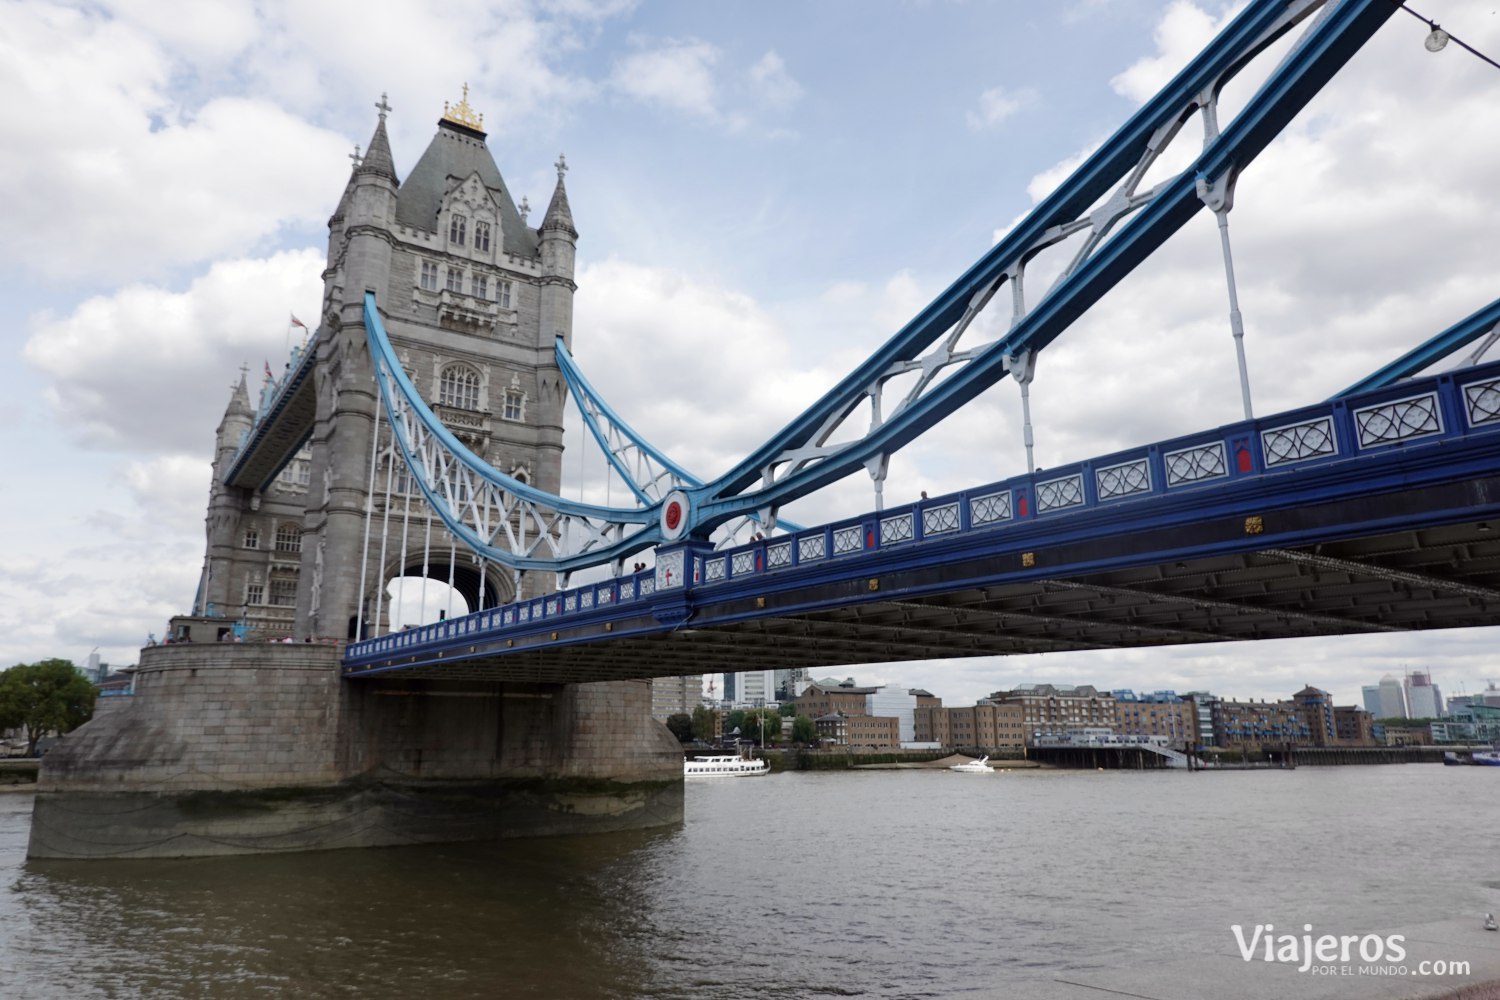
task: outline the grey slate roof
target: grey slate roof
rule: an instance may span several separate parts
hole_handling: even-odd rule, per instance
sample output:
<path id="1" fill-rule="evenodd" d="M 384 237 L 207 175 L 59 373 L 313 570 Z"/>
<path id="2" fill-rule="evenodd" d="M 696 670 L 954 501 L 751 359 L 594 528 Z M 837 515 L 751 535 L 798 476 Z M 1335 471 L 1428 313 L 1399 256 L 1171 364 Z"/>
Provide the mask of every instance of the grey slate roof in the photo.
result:
<path id="1" fill-rule="evenodd" d="M 560 172 L 558 180 L 550 203 L 545 215 L 541 230 L 560 230 L 576 238 L 578 234 L 574 224 L 562 176 Z"/>
<path id="2" fill-rule="evenodd" d="M 396 173 L 387 135 L 384 117 L 382 116 L 370 141 L 369 147 L 357 169 L 356 173 L 372 173 L 387 177 L 400 184 Z"/>
<path id="3" fill-rule="evenodd" d="M 522 223 L 514 201 L 484 141 L 484 133 L 447 121 L 440 121 L 437 133 L 398 192 L 396 218 L 399 223 L 429 232 L 434 231 L 443 196 L 451 186 L 450 177 L 455 184 L 476 171 L 497 202 L 505 252 L 527 257 L 537 257 L 537 233 Z"/>

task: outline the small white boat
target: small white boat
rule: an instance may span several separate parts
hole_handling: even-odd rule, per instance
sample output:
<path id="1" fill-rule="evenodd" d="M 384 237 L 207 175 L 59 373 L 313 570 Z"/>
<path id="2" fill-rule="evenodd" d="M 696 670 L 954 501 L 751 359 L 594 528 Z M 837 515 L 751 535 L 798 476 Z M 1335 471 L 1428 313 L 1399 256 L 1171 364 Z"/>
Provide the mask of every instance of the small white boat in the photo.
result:
<path id="1" fill-rule="evenodd" d="M 1488 751 L 1477 751 L 1471 754 L 1471 763 L 1475 765 L 1486 766 L 1500 766 L 1500 752 Z"/>
<path id="2" fill-rule="evenodd" d="M 987 754 L 976 761 L 969 761 L 959 764 L 949 765 L 949 770 L 962 773 L 992 773 L 995 769 L 988 764 Z"/>
<path id="3" fill-rule="evenodd" d="M 730 755 L 720 756 L 699 756 L 684 760 L 684 778 L 716 778 L 761 776 L 769 773 L 769 763 L 765 760 Z"/>

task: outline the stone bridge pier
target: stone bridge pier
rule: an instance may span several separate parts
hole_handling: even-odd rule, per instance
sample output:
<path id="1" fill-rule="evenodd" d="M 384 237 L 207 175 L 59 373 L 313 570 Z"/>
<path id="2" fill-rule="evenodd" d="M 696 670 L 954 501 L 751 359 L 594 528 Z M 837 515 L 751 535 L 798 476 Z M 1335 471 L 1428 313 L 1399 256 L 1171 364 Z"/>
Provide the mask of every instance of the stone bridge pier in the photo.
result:
<path id="1" fill-rule="evenodd" d="M 148 858 L 265 853 L 613 831 L 671 825 L 682 820 L 682 757 L 678 742 L 651 714 L 649 680 L 557 685 L 416 681 L 346 682 L 339 679 L 341 646 L 302 643 L 187 643 L 143 649 L 131 704 L 97 718 L 62 741 L 45 757 L 38 783 L 28 854 L 34 858 Z"/>

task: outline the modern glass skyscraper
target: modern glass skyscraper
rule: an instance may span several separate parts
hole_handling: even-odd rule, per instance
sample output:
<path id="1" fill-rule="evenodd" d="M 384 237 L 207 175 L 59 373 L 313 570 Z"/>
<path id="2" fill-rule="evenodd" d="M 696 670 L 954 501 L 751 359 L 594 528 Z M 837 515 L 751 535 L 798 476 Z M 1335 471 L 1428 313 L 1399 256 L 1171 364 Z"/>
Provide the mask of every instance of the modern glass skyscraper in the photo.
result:
<path id="1" fill-rule="evenodd" d="M 1378 686 L 1379 692 L 1379 712 L 1375 713 L 1377 718 L 1409 718 L 1402 682 L 1388 673 L 1381 680 Z"/>

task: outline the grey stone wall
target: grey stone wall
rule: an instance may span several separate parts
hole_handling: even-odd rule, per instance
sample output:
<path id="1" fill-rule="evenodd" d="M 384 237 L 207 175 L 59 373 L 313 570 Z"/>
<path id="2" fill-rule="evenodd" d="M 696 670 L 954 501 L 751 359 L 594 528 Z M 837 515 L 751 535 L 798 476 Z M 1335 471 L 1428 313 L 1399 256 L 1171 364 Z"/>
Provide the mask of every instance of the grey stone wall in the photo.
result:
<path id="1" fill-rule="evenodd" d="M 650 718 L 649 681 L 621 681 L 587 685 L 441 684 L 430 682 L 344 682 L 339 678 L 339 646 L 313 644 L 195 643 L 143 649 L 134 695 L 58 743 L 45 759 L 38 783 L 29 854 L 34 857 L 167 857 L 299 850 L 603 831 L 674 824 L 682 817 L 682 751 L 663 725 Z"/>

